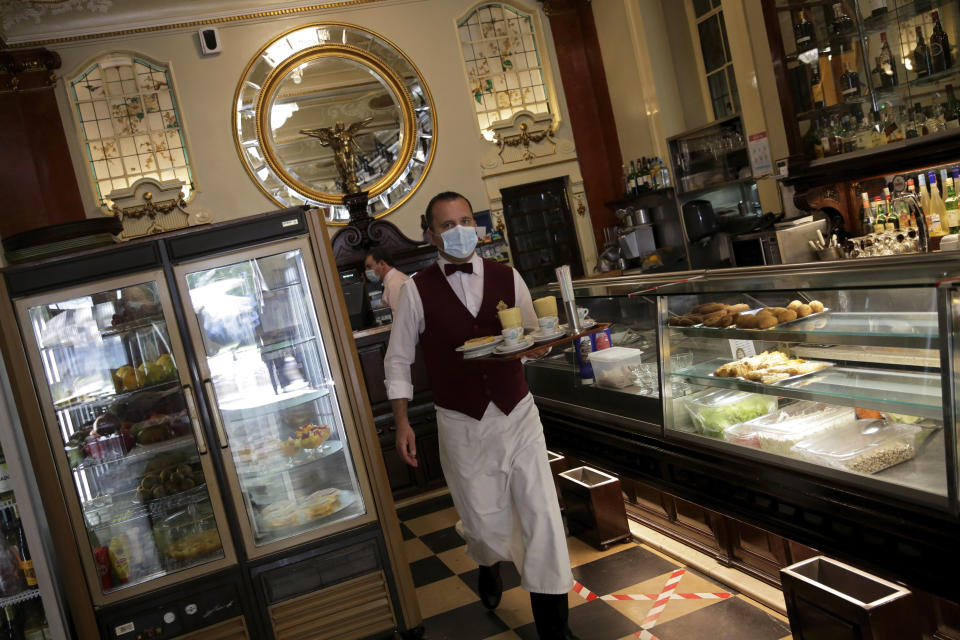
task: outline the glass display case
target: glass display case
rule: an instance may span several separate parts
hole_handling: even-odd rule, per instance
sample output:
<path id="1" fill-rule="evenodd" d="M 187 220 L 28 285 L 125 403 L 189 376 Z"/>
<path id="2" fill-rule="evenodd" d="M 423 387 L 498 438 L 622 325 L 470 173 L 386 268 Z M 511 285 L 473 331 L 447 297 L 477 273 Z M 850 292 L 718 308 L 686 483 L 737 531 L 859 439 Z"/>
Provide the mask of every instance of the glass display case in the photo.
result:
<path id="1" fill-rule="evenodd" d="M 902 265 L 890 260 L 866 259 L 862 269 L 780 270 L 749 269 L 711 274 L 702 281 L 680 285 L 660 297 L 661 357 L 665 437 L 692 441 L 733 454 L 835 479 L 843 483 L 904 497 L 916 503 L 943 507 L 956 495 L 948 480 L 955 464 L 954 422 L 950 386 L 952 356 L 949 352 L 952 308 L 941 281 L 958 267 L 941 258 Z"/>
<path id="2" fill-rule="evenodd" d="M 302 249 L 259 255 L 255 252 L 239 262 L 236 255 L 180 268 L 193 311 L 187 321 L 203 347 L 202 367 L 204 392 L 215 409 L 213 419 L 221 447 L 228 450 L 234 498 L 247 520 L 245 528 L 256 548 L 268 548 L 276 542 L 366 514 L 348 444 L 327 352 L 316 317 Z"/>
<path id="3" fill-rule="evenodd" d="M 189 386 L 181 383 L 181 367 L 186 358 L 176 332 L 168 331 L 172 303 L 159 285 L 163 276 L 150 280 L 130 279 L 42 295 L 22 302 L 21 325 L 31 333 L 24 338 L 32 354 L 48 427 L 61 475 L 75 490 L 68 502 L 82 531 L 77 533 L 88 541 L 83 563 L 105 599 L 115 599 L 151 586 L 227 565 L 232 559 L 225 515 L 217 502 L 216 481 L 199 428 L 195 399 Z"/>
<path id="4" fill-rule="evenodd" d="M 778 79 L 791 103 L 784 116 L 789 130 L 793 126 L 791 152 L 813 162 L 830 156 L 858 158 L 863 151 L 894 144 L 905 148 L 924 141 L 916 139 L 948 135 L 948 130 L 959 128 L 960 106 L 954 90 L 960 88 L 955 46 L 960 24 L 960 8 L 952 0 L 804 0 L 764 0 L 766 13 L 773 55 L 784 63 Z"/>

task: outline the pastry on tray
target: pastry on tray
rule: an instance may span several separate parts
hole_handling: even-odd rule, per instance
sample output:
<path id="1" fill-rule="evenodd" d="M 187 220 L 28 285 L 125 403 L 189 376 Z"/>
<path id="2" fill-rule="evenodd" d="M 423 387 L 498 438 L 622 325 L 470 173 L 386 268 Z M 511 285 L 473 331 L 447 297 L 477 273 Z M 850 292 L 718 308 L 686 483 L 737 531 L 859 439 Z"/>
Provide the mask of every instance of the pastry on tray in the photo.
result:
<path id="1" fill-rule="evenodd" d="M 489 344 L 496 340 L 496 336 L 484 336 L 482 337 L 472 338 L 466 341 L 463 346 L 468 349 L 474 348 Z"/>
<path id="2" fill-rule="evenodd" d="M 817 362 L 811 362 L 801 359 L 792 359 L 787 355 L 778 351 L 766 351 L 760 354 L 748 357 L 722 365 L 715 370 L 713 375 L 717 377 L 735 377 L 765 384 L 772 384 L 788 378 L 813 373 L 826 367 L 827 363 Z"/>

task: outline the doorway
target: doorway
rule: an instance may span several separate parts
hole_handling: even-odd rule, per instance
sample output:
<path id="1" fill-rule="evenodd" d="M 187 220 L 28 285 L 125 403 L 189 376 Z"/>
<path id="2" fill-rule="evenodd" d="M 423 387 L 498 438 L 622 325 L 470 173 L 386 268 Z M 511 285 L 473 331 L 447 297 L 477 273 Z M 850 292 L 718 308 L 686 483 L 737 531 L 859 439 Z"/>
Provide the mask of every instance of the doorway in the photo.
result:
<path id="1" fill-rule="evenodd" d="M 564 177 L 507 188 L 501 190 L 505 223 L 508 233 L 513 264 L 530 288 L 556 280 L 554 268 L 569 263 L 572 276 L 579 277 L 583 275 L 582 263 L 572 214 L 567 197 Z"/>

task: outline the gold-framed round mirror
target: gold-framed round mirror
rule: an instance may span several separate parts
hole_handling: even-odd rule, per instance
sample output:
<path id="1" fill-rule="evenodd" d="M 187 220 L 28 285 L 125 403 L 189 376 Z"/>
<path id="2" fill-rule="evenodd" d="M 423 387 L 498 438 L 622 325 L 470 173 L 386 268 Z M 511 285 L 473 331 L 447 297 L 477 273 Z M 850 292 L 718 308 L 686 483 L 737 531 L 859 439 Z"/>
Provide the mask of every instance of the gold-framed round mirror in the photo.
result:
<path id="1" fill-rule="evenodd" d="M 416 67 L 387 39 L 363 28 L 342 23 L 316 23 L 287 30 L 262 47 L 247 65 L 235 95 L 234 128 L 237 151 L 248 174 L 266 195 L 282 207 L 309 204 L 321 207 L 329 224 L 348 223 L 349 215 L 341 196 L 353 190 L 368 192 L 370 216 L 383 217 L 408 199 L 421 183 L 434 157 L 436 125 L 432 98 Z"/>

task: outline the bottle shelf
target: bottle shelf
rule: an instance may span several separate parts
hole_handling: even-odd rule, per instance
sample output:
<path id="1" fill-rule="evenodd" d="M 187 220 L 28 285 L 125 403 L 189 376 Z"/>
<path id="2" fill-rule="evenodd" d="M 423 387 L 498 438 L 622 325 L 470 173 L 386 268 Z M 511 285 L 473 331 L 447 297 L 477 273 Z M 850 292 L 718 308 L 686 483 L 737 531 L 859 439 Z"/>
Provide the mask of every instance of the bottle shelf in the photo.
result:
<path id="1" fill-rule="evenodd" d="M 33 587 L 14 595 L 0 598 L 0 608 L 15 605 L 40 596 L 39 588 Z"/>

